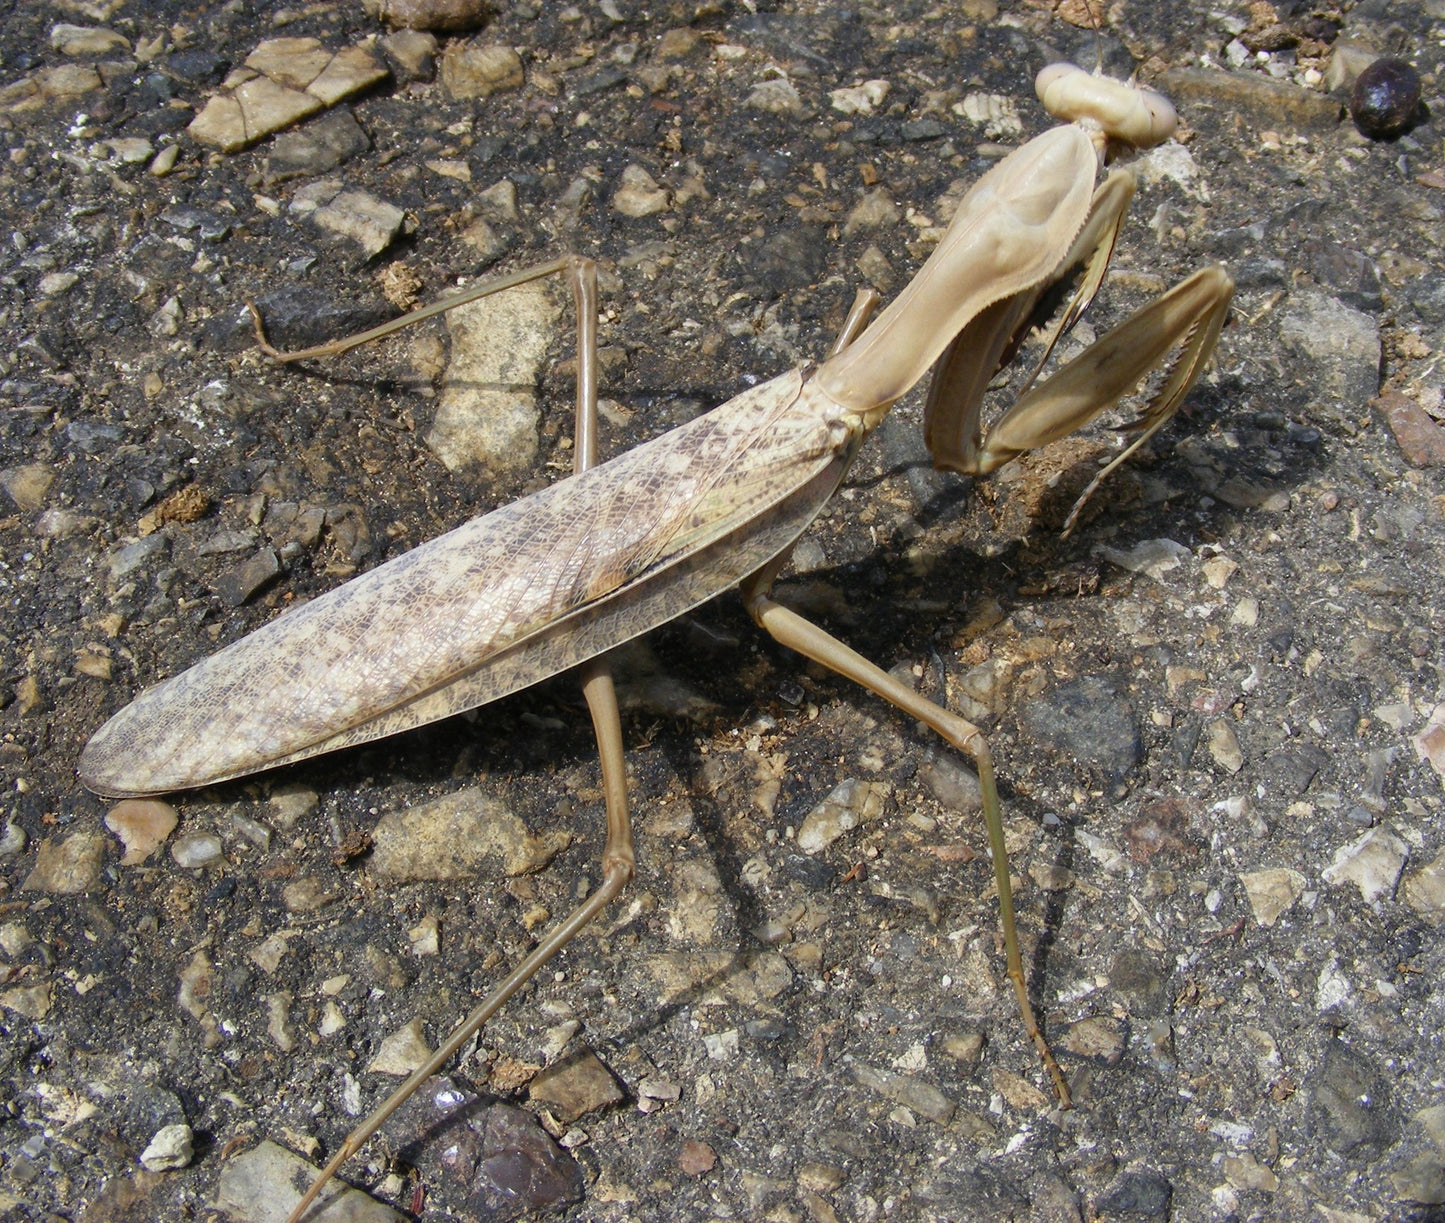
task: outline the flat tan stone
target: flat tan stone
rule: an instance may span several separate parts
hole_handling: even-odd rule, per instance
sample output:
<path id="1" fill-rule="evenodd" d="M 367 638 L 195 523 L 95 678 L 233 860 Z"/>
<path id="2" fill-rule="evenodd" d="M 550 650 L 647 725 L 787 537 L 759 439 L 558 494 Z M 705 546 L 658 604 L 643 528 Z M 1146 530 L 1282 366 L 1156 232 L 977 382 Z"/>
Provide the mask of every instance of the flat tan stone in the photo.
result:
<path id="1" fill-rule="evenodd" d="M 1274 868 L 1239 875 L 1256 920 L 1261 927 L 1271 927 L 1292 907 L 1305 890 L 1306 880 L 1300 872 L 1286 868 Z"/>
<path id="2" fill-rule="evenodd" d="M 44 463 L 33 463 L 0 471 L 0 487 L 22 511 L 33 512 L 43 508 L 56 478 L 55 472 Z"/>
<path id="3" fill-rule="evenodd" d="M 295 1154 L 267 1140 L 251 1150 L 225 1161 L 216 1189 L 214 1206 L 237 1223 L 281 1223 L 298 1202 L 318 1170 Z M 403 1217 L 389 1207 L 334 1179 L 321 1191 L 319 1203 L 307 1214 L 308 1223 L 399 1223 Z"/>
<path id="4" fill-rule="evenodd" d="M 404 211 L 361 190 L 341 191 L 312 213 L 313 222 L 328 231 L 358 242 L 370 258 L 377 255 L 388 246 L 400 231 L 405 219 Z"/>
<path id="5" fill-rule="evenodd" d="M 288 126 L 323 109 L 321 101 L 304 92 L 288 88 L 265 77 L 257 77 L 236 89 L 232 94 L 213 97 L 187 129 L 195 139 L 218 147 L 227 152 L 235 152 L 273 132 Z"/>
<path id="6" fill-rule="evenodd" d="M 100 27 L 88 27 L 64 23 L 51 27 L 50 38 L 52 48 L 64 55 L 75 57 L 96 56 L 117 53 L 128 53 L 131 49 L 129 41 L 116 31 Z"/>
<path id="7" fill-rule="evenodd" d="M 455 100 L 482 99 L 494 93 L 520 88 L 524 82 L 524 69 L 520 58 L 512 48 L 499 45 L 477 45 L 466 43 L 456 43 L 446 49 L 441 64 L 441 81 L 448 94 Z"/>
<path id="8" fill-rule="evenodd" d="M 316 97 L 329 106 L 386 79 L 389 74 L 388 69 L 374 58 L 364 46 L 353 46 L 337 53 L 323 70 L 307 87 L 307 92 Z"/>
<path id="9" fill-rule="evenodd" d="M 319 39 L 308 37 L 284 37 L 268 40 L 258 45 L 245 61 L 247 66 L 279 83 L 303 91 L 319 77 L 333 58 L 332 53 L 323 47 Z"/>
<path id="10" fill-rule="evenodd" d="M 36 864 L 21 886 L 21 891 L 37 891 L 54 895 L 75 895 L 87 892 L 99 881 L 104 862 L 105 838 L 99 834 L 76 833 L 62 840 L 47 839 L 38 847 Z"/>
<path id="11" fill-rule="evenodd" d="M 20 79 L 0 89 L 0 111 L 19 114 L 38 109 L 53 101 L 68 101 L 103 88 L 103 79 L 93 67 L 76 64 L 61 64 Z"/>
<path id="12" fill-rule="evenodd" d="M 0 992 L 0 1008 L 11 1011 L 35 1022 L 43 1021 L 48 1015 L 52 1006 L 52 997 L 51 986 L 48 981 L 33 985 L 19 986 Z"/>
<path id="13" fill-rule="evenodd" d="M 404 1026 L 383 1039 L 376 1055 L 367 1067 L 368 1071 L 402 1077 L 409 1075 L 427 1062 L 433 1052 L 425 1038 L 421 1018 L 414 1018 Z"/>
<path id="14" fill-rule="evenodd" d="M 529 1085 L 529 1099 L 546 1106 L 564 1124 L 568 1124 L 587 1114 L 618 1103 L 625 1099 L 624 1093 L 611 1073 L 591 1051 L 583 1050 L 537 1075 Z"/>
<path id="15" fill-rule="evenodd" d="M 280 38 L 264 41 L 248 56 L 245 66 L 229 74 L 221 92 L 211 99 L 188 128 L 195 139 L 232 153 L 274 132 L 298 122 L 389 76 L 388 70 L 364 42 L 333 53 L 314 38 Z"/>

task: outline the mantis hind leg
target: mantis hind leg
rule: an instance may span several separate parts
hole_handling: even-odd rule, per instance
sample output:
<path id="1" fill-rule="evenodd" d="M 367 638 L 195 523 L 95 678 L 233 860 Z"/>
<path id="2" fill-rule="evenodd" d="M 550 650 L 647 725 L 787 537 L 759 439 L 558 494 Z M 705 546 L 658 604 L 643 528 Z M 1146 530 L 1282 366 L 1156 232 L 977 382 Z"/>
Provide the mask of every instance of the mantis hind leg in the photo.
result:
<path id="1" fill-rule="evenodd" d="M 567 273 L 572 282 L 579 310 L 579 333 L 582 326 L 583 304 L 578 285 L 579 269 L 591 267 L 591 325 L 595 336 L 596 308 L 596 275 L 593 261 L 580 256 L 564 255 L 556 259 L 508 274 L 483 280 L 375 327 L 322 344 L 295 350 L 278 350 L 267 340 L 260 310 L 252 303 L 247 303 L 259 349 L 275 362 L 284 363 L 335 356 L 466 304 L 520 285 L 552 275 Z"/>
<path id="2" fill-rule="evenodd" d="M 1038 1025 L 1029 1000 L 1016 927 L 1001 812 L 990 752 L 983 735 L 976 726 L 928 700 L 805 618 L 774 600 L 768 592 L 780 564 L 775 562 L 742 584 L 742 593 L 751 617 L 776 641 L 860 685 L 935 730 L 949 744 L 975 759 L 983 798 L 983 808 L 998 891 L 1008 977 L 1012 981 L 1025 1029 L 1050 1077 L 1061 1105 L 1069 1108 L 1071 1101 L 1067 1083 Z"/>

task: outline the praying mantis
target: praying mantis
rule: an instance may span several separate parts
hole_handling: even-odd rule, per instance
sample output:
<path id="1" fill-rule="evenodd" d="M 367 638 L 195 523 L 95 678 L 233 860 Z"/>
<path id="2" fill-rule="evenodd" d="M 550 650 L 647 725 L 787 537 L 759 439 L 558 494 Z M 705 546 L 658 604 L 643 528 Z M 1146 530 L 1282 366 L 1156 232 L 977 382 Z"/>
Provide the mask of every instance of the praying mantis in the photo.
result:
<path id="1" fill-rule="evenodd" d="M 912 689 L 770 594 L 793 546 L 844 479 L 859 448 L 895 403 L 932 369 L 924 437 L 936 467 L 980 476 L 1086 425 L 1162 365 L 1164 378 L 1132 427 L 1134 439 L 1084 490 L 1080 506 L 1104 477 L 1169 421 L 1205 366 L 1226 317 L 1233 287 L 1223 267 L 1204 267 L 1132 316 L 1043 382 L 1037 369 L 1016 401 L 986 430 L 981 407 L 989 383 L 1045 318 L 1054 286 L 1073 287 L 1045 339 L 1043 361 L 1099 290 L 1134 188 L 1132 171 L 1116 168 L 1094 187 L 1110 146 L 1148 147 L 1169 138 L 1176 116 L 1162 95 L 1055 64 L 1038 77 L 1037 90 L 1048 113 L 1067 122 L 1032 139 L 974 184 L 924 268 L 876 318 L 877 296 L 860 293 L 829 356 L 752 387 L 712 411 L 604 463 L 597 454 L 596 268 L 571 255 L 479 285 L 361 335 L 299 352 L 279 353 L 256 327 L 263 351 L 281 362 L 332 355 L 459 305 L 545 276 L 567 277 L 577 309 L 576 470 L 571 477 L 465 524 L 283 616 L 139 696 L 97 731 L 78 762 L 83 783 L 104 796 L 136 796 L 209 785 L 376 739 L 472 709 L 567 670 L 578 669 L 596 733 L 607 814 L 601 883 L 461 1022 L 437 1052 L 351 1133 L 291 1212 L 292 1223 L 302 1221 L 322 1188 L 398 1106 L 620 893 L 635 872 L 620 718 L 606 652 L 737 586 L 754 621 L 775 640 L 891 703 L 976 762 L 998 894 L 1007 965 L 1024 1024 L 1064 1106 L 1070 1089 L 1033 1015 L 1016 934 L 1000 804 L 989 748 L 978 728 Z"/>

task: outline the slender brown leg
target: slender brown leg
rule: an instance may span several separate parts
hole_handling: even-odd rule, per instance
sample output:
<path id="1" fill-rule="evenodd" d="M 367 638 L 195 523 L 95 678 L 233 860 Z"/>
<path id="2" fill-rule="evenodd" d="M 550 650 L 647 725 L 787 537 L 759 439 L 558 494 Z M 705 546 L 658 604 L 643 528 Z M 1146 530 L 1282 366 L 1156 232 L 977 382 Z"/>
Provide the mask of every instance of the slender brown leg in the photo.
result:
<path id="1" fill-rule="evenodd" d="M 607 808 L 607 836 L 602 855 L 603 877 L 600 886 L 546 937 L 455 1029 L 425 1064 L 415 1071 L 349 1135 L 294 1209 L 287 1223 L 301 1223 L 320 1190 L 386 1121 L 426 1080 L 437 1072 L 502 1006 L 529 981 L 620 893 L 633 876 L 635 860 L 629 818 L 620 719 L 610 674 L 604 660 L 595 660 L 583 666 L 584 690 L 597 734 Z"/>
<path id="2" fill-rule="evenodd" d="M 1037 1023 L 1030 1003 L 1017 936 L 1002 819 L 990 752 L 983 735 L 976 726 L 928 700 L 802 616 L 772 599 L 768 591 L 779 566 L 775 563 L 742 584 L 742 592 L 749 611 L 756 622 L 778 642 L 866 688 L 932 728 L 951 745 L 975 758 L 982 792 L 983 808 L 999 895 L 1000 917 L 1006 951 L 1007 973 L 1014 986 L 1024 1026 L 1050 1076 L 1062 1107 L 1072 1104 L 1066 1082 Z"/>
<path id="3" fill-rule="evenodd" d="M 630 823 L 620 715 L 607 659 L 603 655 L 578 668 L 598 744 L 607 816 L 607 833 L 602 855 L 602 881 L 598 888 L 556 927 L 455 1029 L 425 1064 L 412 1073 L 390 1096 L 352 1131 L 291 1212 L 287 1223 L 301 1223 L 322 1189 L 387 1119 L 430 1077 L 434 1074 L 516 993 L 618 895 L 634 875 L 635 857 Z M 578 322 L 578 371 L 574 468 L 580 472 L 597 463 L 596 352 L 597 284 L 594 262 L 568 256 L 538 269 L 488 283 L 484 292 L 494 292 L 553 272 L 567 271 L 576 301 Z M 334 354 L 363 341 L 355 336 L 353 340 L 286 355 L 286 359 Z M 440 311 L 432 307 L 362 336 L 371 338 Z M 449 308 L 463 302 L 455 298 L 439 305 Z M 473 300 L 485 293 L 476 291 L 462 300 Z"/>
<path id="4" fill-rule="evenodd" d="M 506 275 L 482 281 L 390 321 L 356 334 L 304 349 L 285 351 L 274 348 L 266 338 L 261 313 L 253 303 L 247 303 L 252 318 L 258 346 L 270 359 L 283 363 L 334 356 L 460 306 L 518 285 L 566 271 L 575 278 L 578 266 L 592 262 L 575 255 L 565 255 L 557 259 Z M 595 305 L 595 265 L 593 265 L 592 280 Z M 590 326 L 595 336 L 595 317 Z"/>

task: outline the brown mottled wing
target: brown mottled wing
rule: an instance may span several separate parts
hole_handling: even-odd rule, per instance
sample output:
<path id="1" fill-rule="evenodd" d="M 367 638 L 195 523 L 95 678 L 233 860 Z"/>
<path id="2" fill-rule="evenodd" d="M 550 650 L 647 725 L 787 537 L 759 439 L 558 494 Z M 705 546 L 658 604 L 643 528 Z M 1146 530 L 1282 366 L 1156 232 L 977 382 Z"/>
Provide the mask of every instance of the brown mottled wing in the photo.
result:
<path id="1" fill-rule="evenodd" d="M 801 532 L 841 478 L 847 462 L 843 434 L 825 409 L 810 408 L 802 375 L 795 371 L 744 393 L 714 411 L 615 459 L 472 521 L 288 613 L 181 674 L 143 693 L 99 730 L 80 757 L 80 776 L 88 787 L 108 795 L 156 793 L 208 784 L 407 729 L 484 703 L 548 677 L 654 627 L 722 591 L 781 551 Z"/>

